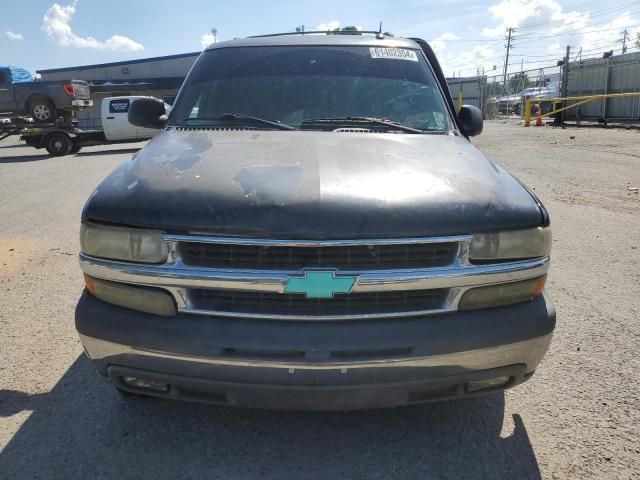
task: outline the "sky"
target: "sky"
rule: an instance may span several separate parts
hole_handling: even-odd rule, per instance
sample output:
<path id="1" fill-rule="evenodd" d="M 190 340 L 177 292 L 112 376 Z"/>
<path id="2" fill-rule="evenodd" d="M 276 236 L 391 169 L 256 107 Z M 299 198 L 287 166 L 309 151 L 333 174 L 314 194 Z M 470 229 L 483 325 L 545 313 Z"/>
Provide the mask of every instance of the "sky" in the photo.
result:
<path id="1" fill-rule="evenodd" d="M 307 31 L 353 25 L 366 30 L 377 30 L 381 21 L 384 30 L 399 36 L 424 38 L 433 46 L 447 76 L 475 75 L 478 70 L 501 75 L 504 68 L 506 28 L 515 28 L 508 72 L 553 65 L 564 56 L 567 44 L 571 46 L 573 58 L 582 50 L 584 57 L 601 56 L 603 51 L 614 50 L 615 55 L 621 53 L 624 28 L 629 32 L 628 52 L 640 51 L 633 43 L 640 28 L 640 0 L 497 0 L 479 1 L 457 0 L 314 0 L 259 0 L 49 0 L 0 0 L 0 63 L 24 67 L 32 72 L 36 70 L 125 60 L 199 51 L 214 39 L 211 29 L 217 30 L 215 40 L 220 41 L 252 35 L 291 31 L 302 24 Z"/>

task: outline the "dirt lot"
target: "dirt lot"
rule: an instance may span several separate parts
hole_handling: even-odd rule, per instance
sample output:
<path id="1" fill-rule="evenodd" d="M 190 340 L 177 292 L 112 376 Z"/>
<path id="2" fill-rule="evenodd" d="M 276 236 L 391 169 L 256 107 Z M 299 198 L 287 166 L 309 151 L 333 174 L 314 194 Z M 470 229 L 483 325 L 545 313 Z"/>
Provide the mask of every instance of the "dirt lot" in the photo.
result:
<path id="1" fill-rule="evenodd" d="M 627 130 L 524 128 L 510 124 L 490 123 L 475 142 L 490 158 L 508 168 L 536 191 L 551 212 L 554 235 L 553 263 L 548 289 L 558 309 L 558 324 L 552 347 L 532 381 L 513 390 L 476 399 L 400 409 L 349 413 L 292 413 L 239 410 L 152 400 L 125 402 L 100 379 L 83 355 L 73 327 L 73 310 L 83 285 L 77 262 L 79 218 L 83 203 L 100 180 L 141 145 L 87 148 L 77 155 L 53 159 L 10 141 L 0 144 L 0 445 L 0 478 L 204 478 L 363 478 L 542 478 L 565 479 L 640 478 L 640 196 L 627 189 L 640 186 L 640 132 Z"/>

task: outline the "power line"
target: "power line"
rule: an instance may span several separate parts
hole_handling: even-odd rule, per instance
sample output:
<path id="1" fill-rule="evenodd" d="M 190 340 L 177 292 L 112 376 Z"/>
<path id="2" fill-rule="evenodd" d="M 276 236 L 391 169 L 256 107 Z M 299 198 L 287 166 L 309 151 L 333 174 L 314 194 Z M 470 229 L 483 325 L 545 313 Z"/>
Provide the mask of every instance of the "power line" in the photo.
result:
<path id="1" fill-rule="evenodd" d="M 613 49 L 617 46 L 619 42 L 614 42 L 616 43 L 612 43 L 602 44 L 598 46 L 595 46 L 589 49 L 585 50 L 583 50 L 583 53 L 599 52 L 603 52 L 607 50 Z"/>
<path id="2" fill-rule="evenodd" d="M 526 48 L 537 47 L 534 45 L 524 45 L 525 52 L 521 53 L 513 53 L 512 51 L 516 46 L 514 40 L 526 39 L 534 35 L 533 31 L 524 35 L 515 35 L 516 28 L 511 27 L 507 29 L 506 41 L 506 54 L 503 56 L 498 56 L 486 58 L 479 58 L 474 62 L 475 66 L 469 66 L 470 61 L 463 61 L 454 65 L 448 65 L 447 69 L 458 70 L 458 73 L 477 70 L 478 65 L 486 65 L 498 60 L 504 59 L 503 68 L 498 71 L 494 70 L 496 76 L 503 76 L 503 82 L 506 82 L 506 76 L 512 74 L 509 70 L 509 60 L 518 57 L 523 65 L 530 66 L 537 64 L 547 64 L 547 68 L 553 68 L 557 67 L 557 61 L 563 58 L 561 53 L 544 55 L 534 54 L 530 55 L 526 53 Z M 614 43 L 608 42 L 593 46 L 588 49 L 581 48 L 576 58 L 594 54 L 593 59 L 610 50 L 614 50 L 622 42 L 625 53 L 630 48 L 626 43 L 630 41 L 629 34 L 629 28 L 634 29 L 640 27 L 640 25 L 633 25 L 626 27 L 622 40 L 618 40 Z M 580 32 L 567 33 L 563 34 L 541 35 L 541 37 L 559 37 L 564 35 L 571 36 L 612 31 L 619 30 L 620 26 L 602 29 L 588 30 Z M 622 7 L 620 7 L 606 10 L 608 12 Z M 502 40 L 497 40 L 492 43 L 498 43 Z M 528 60 L 533 57 L 536 60 Z M 599 15 L 603 15 L 602 11 Z"/>
<path id="3" fill-rule="evenodd" d="M 468 39 L 458 38 L 456 39 L 443 39 L 443 41 L 450 42 L 489 42 L 496 43 L 502 41 L 502 39 L 496 41 L 495 39 Z"/>
<path id="4" fill-rule="evenodd" d="M 527 32 L 520 37 L 526 39 L 546 38 L 581 35 L 587 33 L 597 33 L 610 30 L 615 30 L 620 28 L 620 26 L 603 29 L 587 30 L 581 30 L 575 26 L 570 26 L 568 31 L 545 34 L 545 32 L 550 32 L 554 29 L 550 29 L 541 31 Z M 590 28 L 611 23 L 614 19 L 610 19 L 604 22 L 595 23 L 588 26 Z M 640 9 L 636 12 L 633 12 L 632 15 L 640 14 Z M 633 25 L 631 28 L 637 27 L 639 25 Z M 569 31 L 574 30 L 576 31 Z"/>
<path id="5" fill-rule="evenodd" d="M 599 33 L 603 32 L 616 30 L 620 30 L 620 27 L 612 27 L 610 28 L 593 30 L 589 30 L 574 32 L 559 33 L 555 34 L 544 35 L 540 35 L 533 33 L 529 33 L 525 36 L 521 36 L 518 38 L 525 39 L 544 38 L 548 38 L 564 36 L 571 36 L 582 35 L 590 33 Z M 631 25 L 626 28 L 635 28 L 640 27 L 640 25 Z"/>
<path id="6" fill-rule="evenodd" d="M 640 5 L 640 1 L 635 1 L 629 3 L 601 10 L 590 16 L 590 18 L 594 18 L 609 14 L 619 10 L 622 10 L 631 6 Z M 518 27 L 521 30 L 525 30 L 540 26 L 549 25 L 554 24 L 559 22 L 565 22 L 563 26 L 579 23 L 583 22 L 585 20 L 575 20 L 571 22 L 566 23 L 565 19 L 559 19 L 546 22 Z"/>

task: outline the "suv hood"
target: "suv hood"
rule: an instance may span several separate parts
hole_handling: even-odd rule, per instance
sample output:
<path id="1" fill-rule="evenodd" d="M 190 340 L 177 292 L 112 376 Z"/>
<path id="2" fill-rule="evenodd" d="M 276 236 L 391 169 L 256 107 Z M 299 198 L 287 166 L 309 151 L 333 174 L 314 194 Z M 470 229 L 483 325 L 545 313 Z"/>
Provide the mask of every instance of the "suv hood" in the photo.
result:
<path id="1" fill-rule="evenodd" d="M 521 184 L 504 170 L 489 161 L 463 137 L 452 135 L 422 135 L 383 133 L 366 133 L 205 130 L 170 129 L 153 138 L 148 145 L 108 176 L 92 194 L 83 211 L 83 221 L 162 229 L 174 233 L 200 233 L 295 239 L 340 239 L 436 236 L 532 227 L 543 223 L 540 205 Z"/>

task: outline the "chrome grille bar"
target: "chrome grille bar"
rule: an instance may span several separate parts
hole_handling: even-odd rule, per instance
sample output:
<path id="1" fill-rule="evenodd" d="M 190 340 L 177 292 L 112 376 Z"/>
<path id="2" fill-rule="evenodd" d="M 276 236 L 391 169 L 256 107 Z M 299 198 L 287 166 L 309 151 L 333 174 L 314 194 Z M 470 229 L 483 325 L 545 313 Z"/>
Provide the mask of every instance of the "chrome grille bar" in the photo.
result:
<path id="1" fill-rule="evenodd" d="M 142 264 L 100 259 L 80 254 L 80 263 L 83 271 L 93 277 L 124 283 L 164 288 L 173 295 L 180 312 L 202 315 L 302 320 L 343 319 L 398 317 L 431 314 L 457 310 L 458 302 L 464 292 L 470 288 L 534 278 L 544 275 L 549 267 L 549 257 L 530 260 L 481 265 L 471 265 L 468 257 L 471 235 L 427 238 L 376 240 L 289 240 L 255 239 L 190 235 L 165 235 L 170 254 L 166 263 L 159 265 Z M 435 290 L 446 291 L 445 300 L 427 309 L 400 309 L 396 312 L 354 312 L 350 304 L 351 300 L 347 294 L 344 314 L 333 312 L 322 314 L 319 310 L 313 315 L 305 315 L 289 312 L 260 311 L 258 304 L 255 312 L 208 309 L 191 300 L 191 291 L 207 289 L 239 291 L 238 299 L 242 297 L 242 292 L 270 295 L 283 293 L 290 276 L 303 274 L 304 269 L 270 270 L 239 268 L 214 268 L 184 264 L 179 247 L 184 242 L 229 245 L 278 246 L 315 248 L 320 246 L 335 247 L 349 247 L 367 245 L 412 245 L 442 243 L 457 243 L 457 249 L 450 265 L 427 268 L 378 269 L 354 270 L 335 269 L 341 274 L 357 275 L 357 280 L 351 294 L 373 294 L 372 301 L 379 301 L 375 293 L 425 291 Z M 294 303 L 292 297 L 289 301 L 289 309 Z"/>

